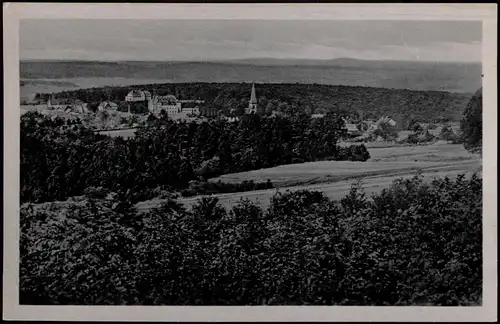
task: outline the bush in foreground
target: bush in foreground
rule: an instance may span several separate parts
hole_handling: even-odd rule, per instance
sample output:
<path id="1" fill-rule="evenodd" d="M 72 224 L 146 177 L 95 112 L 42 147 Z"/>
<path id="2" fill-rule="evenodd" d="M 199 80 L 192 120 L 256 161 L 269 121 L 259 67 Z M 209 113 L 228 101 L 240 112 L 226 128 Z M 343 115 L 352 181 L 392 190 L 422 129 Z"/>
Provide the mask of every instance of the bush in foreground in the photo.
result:
<path id="1" fill-rule="evenodd" d="M 221 207 L 216 198 L 204 198 L 189 212 L 172 200 L 161 207 L 140 215 L 125 201 L 89 199 L 86 205 L 72 208 L 63 214 L 49 208 L 39 209 L 28 206 L 21 209 L 20 303 L 24 304 L 153 305 L 470 305 L 482 303 L 482 180 L 474 176 L 470 179 L 460 176 L 453 180 L 447 178 L 425 183 L 418 177 L 397 181 L 382 193 L 367 199 L 358 184 L 338 205 L 317 192 L 301 191 L 276 193 L 266 211 L 248 200 L 242 200 L 229 211 Z"/>

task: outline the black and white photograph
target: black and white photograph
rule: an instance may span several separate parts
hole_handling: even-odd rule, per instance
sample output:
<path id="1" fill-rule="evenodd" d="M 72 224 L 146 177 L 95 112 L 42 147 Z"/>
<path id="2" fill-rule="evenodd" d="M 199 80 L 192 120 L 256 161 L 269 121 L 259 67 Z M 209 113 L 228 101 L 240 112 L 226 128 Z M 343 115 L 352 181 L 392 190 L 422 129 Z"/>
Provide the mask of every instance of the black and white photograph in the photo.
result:
<path id="1" fill-rule="evenodd" d="M 496 6 L 485 4 L 456 12 L 455 20 L 444 14 L 447 3 L 434 8 L 429 4 L 419 13 L 416 6 L 394 6 L 400 17 L 381 7 L 379 16 L 367 6 L 360 17 L 340 6 L 322 4 L 331 16 L 307 14 L 307 6 L 297 6 L 288 17 L 281 5 L 255 5 L 256 12 L 232 5 L 239 14 L 231 17 L 227 5 L 186 5 L 176 17 L 174 4 L 95 4 L 79 16 L 78 4 L 63 4 L 46 16 L 26 5 L 26 17 L 18 18 L 8 34 L 16 36 L 11 78 L 5 88 L 13 104 L 4 108 L 15 116 L 5 120 L 4 142 L 11 141 L 14 154 L 3 154 L 16 169 L 3 169 L 15 185 L 3 184 L 12 197 L 4 217 L 12 220 L 14 258 L 3 260 L 15 286 L 3 294 L 22 316 L 24 307 L 45 307 L 45 315 L 57 313 L 58 306 L 210 306 L 218 313 L 227 310 L 218 306 L 240 306 L 251 314 L 281 306 L 308 311 L 319 305 L 334 315 L 336 307 L 359 321 L 364 310 L 429 308 L 470 311 L 495 319 L 496 269 L 496 34 L 484 33 L 496 28 Z M 11 14 L 20 12 L 23 4 L 11 4 Z M 108 309 L 112 313 L 131 312 L 133 308 Z M 49 13 L 50 3 L 38 5 Z M 132 314 L 127 319 L 143 319 Z"/>

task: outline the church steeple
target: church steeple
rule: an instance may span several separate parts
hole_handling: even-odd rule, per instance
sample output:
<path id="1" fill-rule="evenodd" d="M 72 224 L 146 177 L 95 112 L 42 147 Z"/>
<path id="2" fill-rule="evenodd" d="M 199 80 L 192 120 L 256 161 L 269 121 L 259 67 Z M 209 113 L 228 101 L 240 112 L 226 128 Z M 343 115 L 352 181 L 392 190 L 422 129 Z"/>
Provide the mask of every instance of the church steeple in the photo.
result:
<path id="1" fill-rule="evenodd" d="M 256 104 L 258 103 L 257 100 L 255 89 L 254 83 L 252 83 L 252 87 L 250 101 L 249 103 L 252 104 Z"/>
<path id="2" fill-rule="evenodd" d="M 246 112 L 246 114 L 253 114 L 257 113 L 258 102 L 257 100 L 255 88 L 254 83 L 252 83 L 252 87 L 251 94 L 248 107 L 245 112 Z"/>

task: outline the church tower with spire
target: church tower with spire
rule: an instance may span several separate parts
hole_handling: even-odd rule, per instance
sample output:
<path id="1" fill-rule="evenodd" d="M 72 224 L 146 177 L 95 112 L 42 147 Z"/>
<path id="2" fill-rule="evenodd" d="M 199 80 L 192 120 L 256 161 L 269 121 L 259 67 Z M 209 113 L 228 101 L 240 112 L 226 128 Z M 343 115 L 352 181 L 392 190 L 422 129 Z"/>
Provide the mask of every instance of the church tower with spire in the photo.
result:
<path id="1" fill-rule="evenodd" d="M 254 83 L 252 85 L 251 94 L 248 107 L 245 112 L 247 114 L 255 114 L 257 113 L 258 103 L 256 95 Z"/>

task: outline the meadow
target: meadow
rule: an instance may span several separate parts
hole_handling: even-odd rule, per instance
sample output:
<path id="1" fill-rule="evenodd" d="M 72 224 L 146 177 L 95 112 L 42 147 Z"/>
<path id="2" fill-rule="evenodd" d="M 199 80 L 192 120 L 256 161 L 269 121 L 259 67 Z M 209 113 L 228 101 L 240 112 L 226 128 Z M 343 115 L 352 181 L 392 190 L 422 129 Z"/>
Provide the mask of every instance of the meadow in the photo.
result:
<path id="1" fill-rule="evenodd" d="M 223 175 L 209 180 L 215 182 L 220 181 L 224 183 L 240 183 L 244 181 L 264 182 L 270 179 L 275 189 L 258 190 L 254 191 L 213 195 L 219 199 L 220 204 L 228 208 L 241 199 L 249 199 L 253 202 L 257 202 L 264 207 L 268 206 L 270 198 L 278 191 L 314 190 L 322 192 L 325 196 L 334 201 L 339 201 L 349 189 L 352 183 L 362 178 L 365 191 L 369 193 L 378 193 L 399 178 L 409 178 L 421 171 L 425 180 L 430 180 L 447 176 L 452 177 L 462 173 L 469 175 L 481 171 L 481 159 L 476 155 L 468 152 L 459 144 L 438 144 L 407 146 L 398 145 L 391 147 L 386 143 L 382 148 L 378 143 L 366 144 L 372 158 L 365 162 L 337 161 L 322 161 L 285 165 L 263 169 Z M 137 209 L 144 211 L 159 205 L 162 201 L 160 198 L 137 203 Z M 201 196 L 178 199 L 185 206 L 190 207 L 199 200 Z"/>

